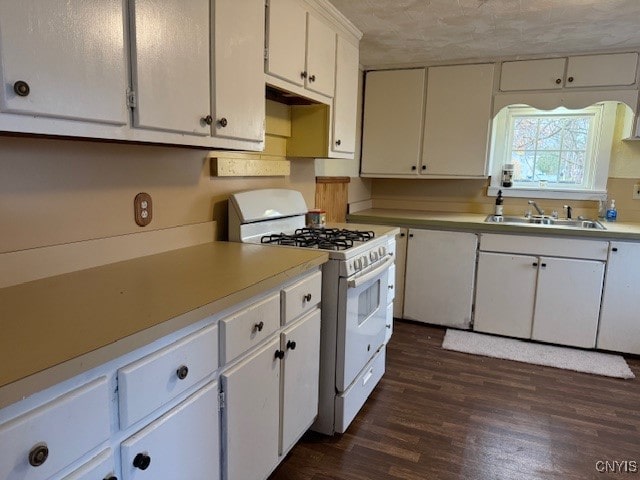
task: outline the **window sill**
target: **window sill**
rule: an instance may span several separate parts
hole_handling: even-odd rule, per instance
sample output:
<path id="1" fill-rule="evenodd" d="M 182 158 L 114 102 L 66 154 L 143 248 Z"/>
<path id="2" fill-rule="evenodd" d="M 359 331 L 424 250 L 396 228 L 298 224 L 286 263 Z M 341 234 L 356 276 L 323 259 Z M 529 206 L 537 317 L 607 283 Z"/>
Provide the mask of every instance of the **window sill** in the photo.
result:
<path id="1" fill-rule="evenodd" d="M 502 187 L 488 186 L 487 196 L 496 197 L 500 189 L 504 197 L 531 198 L 554 199 L 581 200 L 606 200 L 608 192 L 599 190 L 587 191 L 565 190 L 548 188 L 544 189 L 534 188 Z"/>

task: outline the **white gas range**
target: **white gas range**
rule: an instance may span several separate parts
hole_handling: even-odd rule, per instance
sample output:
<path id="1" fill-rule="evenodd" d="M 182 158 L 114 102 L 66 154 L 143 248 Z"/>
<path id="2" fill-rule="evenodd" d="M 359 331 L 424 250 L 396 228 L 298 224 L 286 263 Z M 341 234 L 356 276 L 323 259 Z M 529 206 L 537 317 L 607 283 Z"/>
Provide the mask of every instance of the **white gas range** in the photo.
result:
<path id="1" fill-rule="evenodd" d="M 229 202 L 229 240 L 234 241 L 281 245 L 302 248 L 319 248 L 328 251 L 330 260 L 323 267 L 319 414 L 311 429 L 325 434 L 344 433 L 385 372 L 385 346 L 391 336 L 393 317 L 395 238 L 398 229 L 386 227 L 362 227 L 358 225 L 348 225 L 348 229 L 338 228 L 308 229 L 305 223 L 307 206 L 300 192 L 286 189 L 265 189 L 237 193 L 231 196 Z"/>

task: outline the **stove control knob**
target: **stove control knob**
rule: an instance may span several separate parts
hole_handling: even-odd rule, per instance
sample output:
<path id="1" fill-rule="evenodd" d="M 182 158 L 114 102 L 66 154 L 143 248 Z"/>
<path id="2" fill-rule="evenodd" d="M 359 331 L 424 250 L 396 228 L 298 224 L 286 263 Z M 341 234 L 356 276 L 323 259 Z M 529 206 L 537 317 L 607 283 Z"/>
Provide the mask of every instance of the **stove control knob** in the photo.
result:
<path id="1" fill-rule="evenodd" d="M 371 253 L 370 251 L 369 257 L 371 261 L 371 262 L 375 262 L 378 258 L 378 253 L 374 251 L 372 251 Z"/>
<path id="2" fill-rule="evenodd" d="M 357 261 L 361 262 L 363 268 L 365 268 L 367 267 L 369 263 L 368 262 L 368 258 L 365 256 L 363 256 Z"/>
<path id="3" fill-rule="evenodd" d="M 384 257 L 386 254 L 386 247 L 384 246 L 380 246 L 378 250 L 379 257 Z"/>

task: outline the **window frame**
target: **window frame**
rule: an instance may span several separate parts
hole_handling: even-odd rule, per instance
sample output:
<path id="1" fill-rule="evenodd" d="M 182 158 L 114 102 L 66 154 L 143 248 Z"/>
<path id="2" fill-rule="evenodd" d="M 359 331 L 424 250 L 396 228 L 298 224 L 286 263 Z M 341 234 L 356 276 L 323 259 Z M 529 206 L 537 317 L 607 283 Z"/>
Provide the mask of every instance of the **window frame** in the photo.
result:
<path id="1" fill-rule="evenodd" d="M 617 102 L 602 102 L 582 109 L 571 110 L 562 107 L 552 110 L 543 110 L 527 105 L 512 105 L 504 108 L 494 117 L 492 132 L 490 156 L 490 171 L 491 179 L 488 191 L 488 196 L 496 196 L 499 190 L 511 197 L 590 200 L 597 200 L 606 199 L 606 189 L 616 117 Z M 507 162 L 508 144 L 512 141 L 511 120 L 515 114 L 522 115 L 528 112 L 532 115 L 560 115 L 569 113 L 574 114 L 583 111 L 589 114 L 596 114 L 588 140 L 592 147 L 592 157 L 589 161 L 589 165 L 585 167 L 585 173 L 588 177 L 586 186 L 582 187 L 559 188 L 557 184 L 547 187 L 515 185 L 511 187 L 502 187 L 501 182 L 502 167 Z"/>

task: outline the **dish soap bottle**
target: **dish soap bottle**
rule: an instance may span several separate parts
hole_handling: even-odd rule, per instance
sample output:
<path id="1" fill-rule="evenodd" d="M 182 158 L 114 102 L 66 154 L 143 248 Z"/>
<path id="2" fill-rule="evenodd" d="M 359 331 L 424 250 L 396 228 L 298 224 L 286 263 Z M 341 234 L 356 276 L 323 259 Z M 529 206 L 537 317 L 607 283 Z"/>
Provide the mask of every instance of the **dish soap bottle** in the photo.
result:
<path id="1" fill-rule="evenodd" d="M 494 214 L 497 216 L 502 216 L 503 214 L 503 206 L 504 200 L 502 196 L 502 190 L 498 190 L 498 195 L 495 202 L 495 210 Z"/>
<path id="2" fill-rule="evenodd" d="M 613 199 L 612 198 L 611 203 L 609 209 L 607 209 L 606 214 L 606 220 L 610 222 L 613 222 L 617 220 L 617 210 L 615 204 L 615 200 Z"/>

